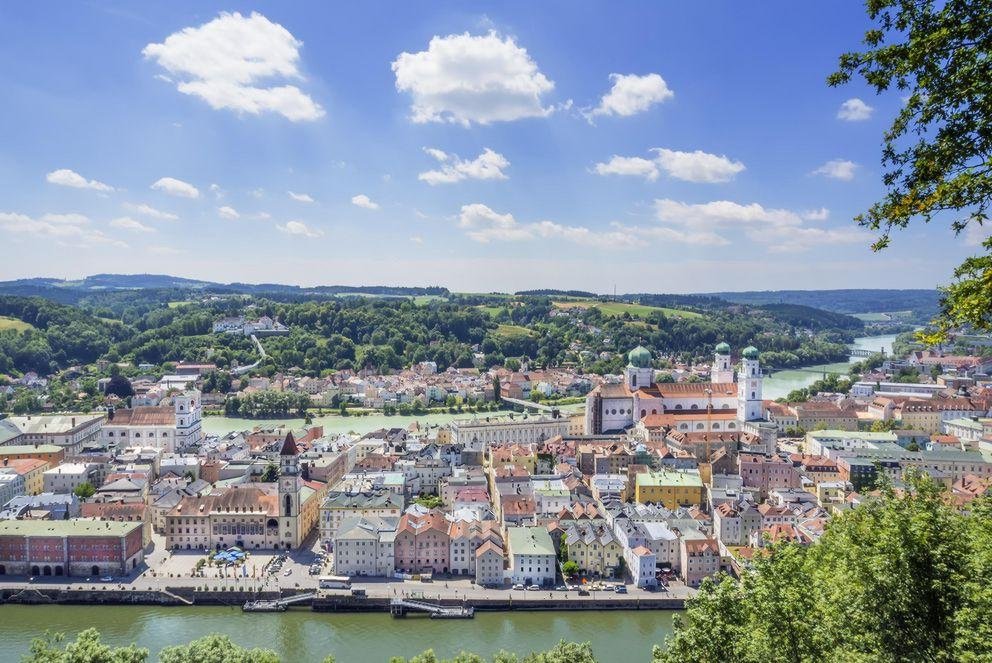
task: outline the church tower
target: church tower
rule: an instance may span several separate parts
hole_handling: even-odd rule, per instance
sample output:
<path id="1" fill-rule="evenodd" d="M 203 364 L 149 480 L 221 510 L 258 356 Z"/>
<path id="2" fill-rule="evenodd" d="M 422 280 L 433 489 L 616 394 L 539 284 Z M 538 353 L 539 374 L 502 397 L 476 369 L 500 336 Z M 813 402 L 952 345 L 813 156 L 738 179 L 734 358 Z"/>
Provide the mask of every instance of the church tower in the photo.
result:
<path id="1" fill-rule="evenodd" d="M 628 353 L 628 364 L 625 370 L 625 379 L 627 387 L 632 391 L 651 386 L 654 381 L 654 370 L 652 364 L 652 359 L 650 351 L 646 348 L 642 346 L 638 346 Z"/>
<path id="2" fill-rule="evenodd" d="M 716 347 L 711 371 L 710 382 L 720 384 L 732 383 L 734 380 L 734 371 L 731 363 L 730 346 L 725 342 L 721 342 Z"/>
<path id="3" fill-rule="evenodd" d="M 291 431 L 286 437 L 280 452 L 280 469 L 278 485 L 280 536 L 280 545 L 288 549 L 296 547 L 300 544 L 299 535 L 300 495 L 301 491 L 299 471 L 299 452 Z"/>
<path id="4" fill-rule="evenodd" d="M 763 418 L 762 386 L 763 377 L 759 363 L 759 352 L 755 347 L 749 346 L 742 351 L 741 365 L 738 377 L 738 407 L 737 416 L 738 420 L 743 422 L 759 420 Z"/>

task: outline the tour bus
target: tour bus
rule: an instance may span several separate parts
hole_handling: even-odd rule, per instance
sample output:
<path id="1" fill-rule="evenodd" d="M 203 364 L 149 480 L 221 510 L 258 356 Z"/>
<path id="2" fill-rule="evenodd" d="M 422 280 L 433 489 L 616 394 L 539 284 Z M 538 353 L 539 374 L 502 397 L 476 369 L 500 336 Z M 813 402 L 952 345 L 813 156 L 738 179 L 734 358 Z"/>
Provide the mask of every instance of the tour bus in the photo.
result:
<path id="1" fill-rule="evenodd" d="M 328 575 L 319 577 L 319 589 L 351 589 L 351 579 L 347 576 L 340 576 Z"/>

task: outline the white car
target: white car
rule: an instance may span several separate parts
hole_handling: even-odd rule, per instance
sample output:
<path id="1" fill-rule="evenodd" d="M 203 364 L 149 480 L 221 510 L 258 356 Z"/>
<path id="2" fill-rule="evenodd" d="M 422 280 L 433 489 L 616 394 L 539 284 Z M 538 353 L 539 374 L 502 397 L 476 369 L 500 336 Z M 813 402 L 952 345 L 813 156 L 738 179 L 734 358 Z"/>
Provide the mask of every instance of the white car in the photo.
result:
<path id="1" fill-rule="evenodd" d="M 283 574 L 283 576 L 287 576 L 291 575 L 292 571 L 291 569 L 287 569 Z"/>
<path id="2" fill-rule="evenodd" d="M 99 579 L 103 582 L 111 582 L 113 581 L 113 577 L 109 576 L 104 576 Z"/>

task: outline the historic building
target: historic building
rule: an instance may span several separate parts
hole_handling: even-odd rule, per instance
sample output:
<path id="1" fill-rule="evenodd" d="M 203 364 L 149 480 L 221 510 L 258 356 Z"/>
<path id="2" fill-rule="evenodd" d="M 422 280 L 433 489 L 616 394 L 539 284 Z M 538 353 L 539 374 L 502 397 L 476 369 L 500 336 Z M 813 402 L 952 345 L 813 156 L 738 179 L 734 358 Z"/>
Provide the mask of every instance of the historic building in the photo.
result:
<path id="1" fill-rule="evenodd" d="M 172 406 L 143 406 L 109 412 L 100 434 L 102 445 L 106 448 L 123 449 L 130 446 L 154 447 L 168 453 L 185 450 L 200 444 L 203 438 L 202 428 L 202 409 L 199 391 L 191 390 L 173 396 Z"/>
<path id="2" fill-rule="evenodd" d="M 293 435 L 288 433 L 280 452 L 280 476 L 277 485 L 267 484 L 237 485 L 215 494 L 186 497 L 165 516 L 166 545 L 167 549 L 198 549 L 223 548 L 234 545 L 250 549 L 297 549 L 317 525 L 321 496 L 315 488 L 302 481 L 299 471 L 299 454 Z"/>
<path id="3" fill-rule="evenodd" d="M 587 395 L 585 433 L 591 435 L 624 430 L 646 419 L 652 426 L 687 432 L 738 432 L 744 423 L 763 419 L 762 386 L 763 378 L 756 347 L 743 349 L 735 383 L 729 344 L 721 343 L 716 347 L 710 382 L 655 383 L 651 353 L 641 345 L 630 352 L 622 382 L 601 384 Z"/>

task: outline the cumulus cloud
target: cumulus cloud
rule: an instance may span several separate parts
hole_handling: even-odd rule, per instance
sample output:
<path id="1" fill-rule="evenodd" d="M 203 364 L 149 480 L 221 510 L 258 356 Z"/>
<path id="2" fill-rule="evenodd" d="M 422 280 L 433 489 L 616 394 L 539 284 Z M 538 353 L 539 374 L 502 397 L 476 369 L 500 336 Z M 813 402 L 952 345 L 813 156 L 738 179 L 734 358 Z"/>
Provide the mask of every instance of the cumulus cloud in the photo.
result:
<path id="1" fill-rule="evenodd" d="M 221 218 L 229 220 L 236 220 L 240 218 L 240 214 L 232 207 L 228 206 L 222 206 L 218 208 L 218 214 Z"/>
<path id="2" fill-rule="evenodd" d="M 490 180 L 501 180 L 508 179 L 502 169 L 510 167 L 510 162 L 501 154 L 487 148 L 473 160 L 462 160 L 457 155 L 449 154 L 434 148 L 424 148 L 426 152 L 441 164 L 439 169 L 426 171 L 419 174 L 418 179 L 432 185 L 458 182 L 467 179 Z"/>
<path id="3" fill-rule="evenodd" d="M 598 106 L 583 113 L 590 120 L 596 116 L 604 115 L 629 116 L 646 111 L 652 106 L 671 98 L 674 94 L 659 74 L 653 73 L 641 76 L 634 74 L 625 75 L 614 73 L 609 76 L 613 84 L 609 92 L 602 97 Z"/>
<path id="4" fill-rule="evenodd" d="M 152 184 L 150 188 L 161 191 L 173 196 L 195 199 L 200 198 L 200 193 L 198 189 L 190 183 L 170 177 L 163 177 Z"/>
<path id="5" fill-rule="evenodd" d="M 277 225 L 276 228 L 281 231 L 290 235 L 303 236 L 310 238 L 314 238 L 321 237 L 324 233 L 320 230 L 311 228 L 301 221 L 292 220 L 287 222 L 283 225 Z"/>
<path id="6" fill-rule="evenodd" d="M 287 79 L 302 79 L 299 67 L 301 42 L 282 26 L 253 11 L 249 16 L 224 12 L 211 21 L 198 27 L 188 27 L 170 35 L 161 43 L 149 43 L 142 51 L 145 58 L 154 60 L 176 80 L 177 89 L 182 93 L 199 97 L 215 109 L 227 109 L 254 115 L 269 112 L 277 113 L 292 121 L 313 121 L 326 114 L 321 106 L 295 85 L 273 83 Z"/>
<path id="7" fill-rule="evenodd" d="M 0 212 L 0 230 L 13 234 L 31 235 L 53 240 L 65 245 L 78 246 L 108 245 L 120 248 L 128 248 L 126 243 L 108 236 L 100 230 L 92 227 L 89 219 L 81 214 L 46 214 L 39 218 L 34 218 L 20 213 Z"/>
<path id="8" fill-rule="evenodd" d="M 115 190 L 110 186 L 97 180 L 89 179 L 70 169 L 58 169 L 47 174 L 46 179 L 49 183 L 61 186 L 105 192 L 109 192 Z"/>
<path id="9" fill-rule="evenodd" d="M 175 214 L 159 210 L 146 204 L 140 204 L 124 203 L 123 207 L 128 210 L 147 217 L 162 220 L 167 220 L 171 221 L 178 220 L 178 216 Z"/>
<path id="10" fill-rule="evenodd" d="M 459 217 L 458 226 L 463 229 L 468 237 L 474 241 L 481 243 L 502 241 L 560 240 L 603 248 L 630 248 L 637 245 L 637 238 L 625 231 L 598 232 L 584 227 L 562 225 L 551 221 L 542 221 L 524 224 L 518 223 L 511 214 L 501 214 L 480 203 L 462 206 Z"/>
<path id="11" fill-rule="evenodd" d="M 867 238 L 861 230 L 853 228 L 834 229 L 818 227 L 812 228 L 805 225 L 805 221 L 819 221 L 827 218 L 829 212 L 825 208 L 809 211 L 800 212 L 779 208 L 767 208 L 757 203 L 745 204 L 724 200 L 698 204 L 691 204 L 668 199 L 657 199 L 654 204 L 657 220 L 669 227 L 691 228 L 695 231 L 700 231 L 716 233 L 721 230 L 742 231 L 753 241 L 762 243 L 771 251 L 801 251 L 817 245 L 861 242 Z"/>
<path id="12" fill-rule="evenodd" d="M 825 163 L 813 171 L 812 174 L 817 175 L 821 175 L 832 179 L 836 179 L 844 181 L 851 181 L 854 177 L 857 164 L 852 161 L 839 159 L 835 159 Z"/>
<path id="13" fill-rule="evenodd" d="M 594 166 L 594 172 L 601 175 L 635 176 L 654 181 L 662 172 L 673 178 L 685 181 L 699 183 L 720 183 L 732 180 L 737 174 L 745 169 L 744 163 L 734 161 L 725 156 L 708 153 L 698 150 L 692 152 L 678 151 L 662 148 L 652 148 L 655 158 L 651 159 L 613 155 L 608 162 L 598 163 Z"/>
<path id="14" fill-rule="evenodd" d="M 462 35 L 435 36 L 430 40 L 427 50 L 414 53 L 402 52 L 392 64 L 397 91 L 410 93 L 412 120 L 417 123 L 436 122 L 452 122 L 466 126 L 534 117 L 545 117 L 555 110 L 542 98 L 553 90 L 555 84 L 543 74 L 525 49 L 519 46 L 512 37 L 504 37 L 492 30 L 486 35 Z"/>
<path id="15" fill-rule="evenodd" d="M 373 210 L 377 210 L 380 208 L 379 204 L 373 201 L 365 194 L 359 194 L 351 197 L 351 203 L 356 206 L 366 209 Z"/>
<path id="16" fill-rule="evenodd" d="M 653 182 L 659 175 L 658 165 L 655 161 L 638 157 L 628 157 L 613 155 L 608 162 L 597 163 L 594 167 L 594 171 L 600 175 L 614 175 L 642 177 Z"/>
<path id="17" fill-rule="evenodd" d="M 858 98 L 852 98 L 842 103 L 837 113 L 837 118 L 846 121 L 864 121 L 870 119 L 873 112 L 874 108 Z"/>
<path id="18" fill-rule="evenodd" d="M 142 232 L 146 233 L 155 232 L 155 229 L 140 222 L 130 217 L 120 217 L 110 221 L 110 226 L 120 229 L 138 232 Z"/>
<path id="19" fill-rule="evenodd" d="M 290 198 L 296 201 L 306 203 L 313 203 L 314 199 L 309 195 L 305 193 L 299 193 L 291 191 L 287 191 Z"/>

